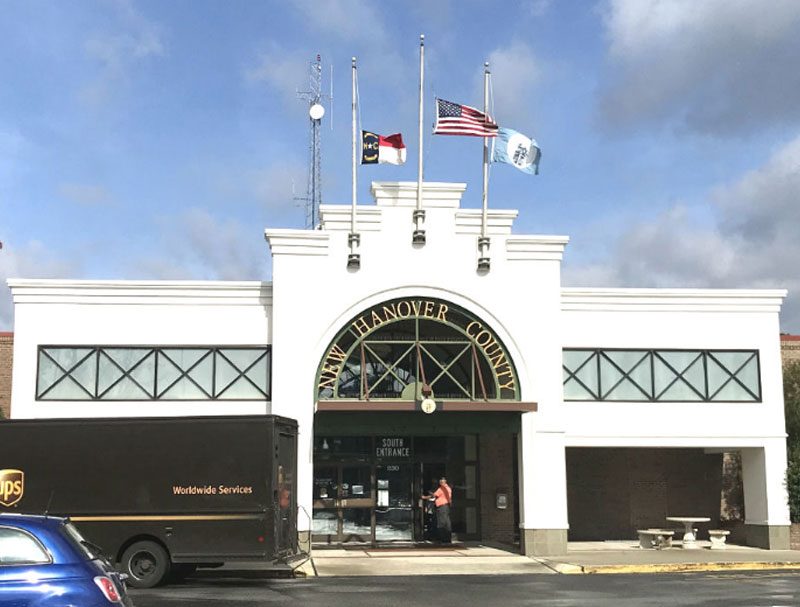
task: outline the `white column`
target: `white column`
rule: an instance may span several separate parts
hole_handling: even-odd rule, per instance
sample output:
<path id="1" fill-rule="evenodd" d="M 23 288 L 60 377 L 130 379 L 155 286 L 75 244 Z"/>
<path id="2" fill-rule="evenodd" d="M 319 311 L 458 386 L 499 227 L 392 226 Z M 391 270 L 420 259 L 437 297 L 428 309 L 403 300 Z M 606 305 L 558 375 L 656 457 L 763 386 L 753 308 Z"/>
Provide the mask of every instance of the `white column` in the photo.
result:
<path id="1" fill-rule="evenodd" d="M 295 482 L 298 510 L 297 524 L 301 543 L 310 535 L 313 494 L 313 422 L 314 418 L 313 409 L 313 404 L 303 399 L 298 398 L 297 392 L 285 394 L 281 389 L 273 391 L 272 413 L 295 419 L 298 423 L 297 452 L 297 475 Z"/>
<path id="2" fill-rule="evenodd" d="M 742 460 L 747 540 L 748 544 L 768 549 L 789 549 L 789 527 L 790 523 L 787 494 L 785 485 L 786 461 L 785 439 L 769 439 L 763 448 L 742 448 Z"/>
<path id="3" fill-rule="evenodd" d="M 568 521 L 564 432 L 536 428 L 537 413 L 526 413 L 522 415 L 519 448 L 520 478 L 520 528 L 523 550 L 527 556 L 561 554 L 566 553 Z"/>
<path id="4" fill-rule="evenodd" d="M 271 413 L 294 419 L 298 422 L 297 471 L 296 484 L 298 512 L 297 522 L 300 542 L 310 537 L 313 496 L 313 479 L 314 395 L 313 384 L 318 360 L 309 359 L 308 353 L 315 349 L 317 329 L 300 314 L 296 302 L 309 297 L 307 293 L 289 288 L 279 291 L 277 287 L 273 293 L 273 319 L 277 319 L 272 328 L 272 392 Z M 284 265 L 275 264 L 273 271 L 274 285 L 289 284 L 294 276 L 307 274 L 310 270 L 299 263 L 286 268 L 286 260 L 281 260 Z"/>

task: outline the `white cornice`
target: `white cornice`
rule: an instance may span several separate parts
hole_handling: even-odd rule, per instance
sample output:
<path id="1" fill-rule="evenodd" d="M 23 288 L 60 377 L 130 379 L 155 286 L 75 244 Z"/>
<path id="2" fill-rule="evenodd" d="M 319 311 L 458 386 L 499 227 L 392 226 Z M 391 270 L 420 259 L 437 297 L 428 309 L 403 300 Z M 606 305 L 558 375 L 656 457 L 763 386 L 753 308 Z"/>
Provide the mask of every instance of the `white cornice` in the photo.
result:
<path id="1" fill-rule="evenodd" d="M 563 257 L 563 252 L 570 238 L 564 236 L 542 235 L 540 236 L 509 236 L 506 240 L 506 249 L 507 259 L 515 261 L 536 260 L 550 260 L 561 261 Z"/>
<path id="2" fill-rule="evenodd" d="M 351 219 L 352 207 L 349 205 L 320 205 L 321 226 L 323 230 L 338 231 L 345 231 L 350 232 L 351 228 Z M 372 232 L 381 230 L 382 214 L 382 209 L 372 206 L 367 207 L 363 206 L 356 206 L 356 232 Z"/>
<path id="3" fill-rule="evenodd" d="M 779 312 L 787 291 L 779 289 L 768 290 L 752 289 L 682 289 L 630 288 L 562 288 L 562 311 L 690 311 L 713 312 Z"/>
<path id="4" fill-rule="evenodd" d="M 8 279 L 8 283 L 15 304 L 38 304 L 42 303 L 71 304 L 170 305 L 241 305 L 270 306 L 272 302 L 272 283 L 256 281 L 171 281 L 99 280 L 21 279 Z"/>
<path id="5" fill-rule="evenodd" d="M 277 229 L 267 229 L 265 233 L 265 237 L 270 247 L 273 256 L 280 255 L 323 256 L 328 255 L 329 241 L 329 233 L 317 230 Z"/>
<path id="6" fill-rule="evenodd" d="M 784 434 L 752 435 L 744 434 L 745 429 L 741 435 L 711 436 L 699 436 L 670 434 L 666 436 L 662 434 L 643 434 L 631 435 L 573 434 L 568 431 L 563 438 L 567 447 L 683 447 L 714 448 L 728 448 L 757 447 L 764 446 L 765 442 L 786 438 Z"/>
<path id="7" fill-rule="evenodd" d="M 417 182 L 400 182 L 374 181 L 371 185 L 371 192 L 378 206 L 406 206 L 411 207 L 416 205 L 417 195 Z M 466 188 L 466 183 L 427 182 L 423 182 L 422 202 L 423 208 L 458 208 L 463 194 Z"/>
<path id="8" fill-rule="evenodd" d="M 487 210 L 487 233 L 489 236 L 494 235 L 510 235 L 513 223 L 518 214 L 517 210 Z M 480 234 L 482 222 L 482 209 L 463 209 L 455 212 L 455 232 L 458 234 Z"/>

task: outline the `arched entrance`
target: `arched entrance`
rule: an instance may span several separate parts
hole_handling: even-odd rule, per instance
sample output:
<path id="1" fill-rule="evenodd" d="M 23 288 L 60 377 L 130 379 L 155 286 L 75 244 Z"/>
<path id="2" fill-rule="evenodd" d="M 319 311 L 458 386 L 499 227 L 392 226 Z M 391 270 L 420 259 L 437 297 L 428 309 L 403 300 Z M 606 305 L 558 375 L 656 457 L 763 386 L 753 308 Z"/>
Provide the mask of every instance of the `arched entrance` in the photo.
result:
<path id="1" fill-rule="evenodd" d="M 481 538 L 480 453 L 489 436 L 505 436 L 508 486 L 516 486 L 514 442 L 519 423 L 519 412 L 535 408 L 534 403 L 522 403 L 516 369 L 502 341 L 484 321 L 458 305 L 437 298 L 401 298 L 378 303 L 349 320 L 330 343 L 318 368 L 314 450 L 314 541 L 332 543 L 357 542 L 422 541 L 431 536 L 431 517 L 419 495 L 429 490 L 440 476 L 447 476 L 454 489 L 453 526 L 459 540 Z M 507 509 L 514 509 L 514 500 L 506 501 Z"/>
<path id="2" fill-rule="evenodd" d="M 332 341 L 319 368 L 317 385 L 319 403 L 334 400 L 368 402 L 385 400 L 416 401 L 423 399 L 422 386 L 429 386 L 434 400 L 464 402 L 519 401 L 519 387 L 516 371 L 505 347 L 493 331 L 482 321 L 464 309 L 439 299 L 396 299 L 376 305 L 352 319 Z"/>

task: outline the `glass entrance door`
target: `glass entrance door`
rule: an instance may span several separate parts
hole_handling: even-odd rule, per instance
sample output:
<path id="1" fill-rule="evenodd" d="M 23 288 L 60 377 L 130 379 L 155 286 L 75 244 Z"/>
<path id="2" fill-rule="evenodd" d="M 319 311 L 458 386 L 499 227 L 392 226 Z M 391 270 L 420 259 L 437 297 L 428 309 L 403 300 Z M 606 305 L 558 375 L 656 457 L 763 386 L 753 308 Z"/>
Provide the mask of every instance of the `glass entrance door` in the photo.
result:
<path id="1" fill-rule="evenodd" d="M 398 464 L 380 464 L 376 466 L 375 541 L 413 541 L 413 506 L 414 502 L 413 487 L 413 468 L 411 464 L 400 463 Z"/>
<path id="2" fill-rule="evenodd" d="M 314 470 L 312 536 L 312 540 L 330 543 L 338 543 L 340 534 L 339 525 L 338 499 L 339 477 L 339 470 L 337 466 L 316 466 Z"/>
<path id="3" fill-rule="evenodd" d="M 450 513 L 454 540 L 474 540 L 480 538 L 477 435 L 396 437 L 338 437 L 334 435 L 317 437 L 315 443 L 312 541 L 330 544 L 404 542 L 436 540 L 435 511 L 430 502 L 420 497 L 436 490 L 440 476 L 446 476 L 453 491 L 453 505 Z"/>
<path id="4" fill-rule="evenodd" d="M 439 538 L 436 528 L 435 506 L 431 500 L 419 498 L 420 506 L 417 510 L 415 519 L 416 539 L 420 541 L 433 541 Z M 438 479 L 446 475 L 446 465 L 442 463 L 421 463 L 417 465 L 415 487 L 418 496 L 431 495 L 438 487 Z"/>
<path id="5" fill-rule="evenodd" d="M 454 541 L 475 540 L 480 538 L 479 518 L 478 463 L 477 436 L 467 435 L 463 437 L 437 438 L 418 438 L 416 445 L 420 461 L 415 482 L 417 494 L 432 494 L 438 487 L 438 480 L 444 476 L 452 489 L 453 502 L 450 513 Z M 428 501 L 420 500 L 421 507 L 417 510 L 415 519 L 416 539 L 431 540 L 438 538 L 436 531 L 435 510 Z"/>
<path id="6" fill-rule="evenodd" d="M 372 513 L 375 503 L 371 466 L 363 464 L 316 466 L 314 474 L 313 528 L 312 539 L 329 543 L 372 542 Z"/>
<path id="7" fill-rule="evenodd" d="M 339 490 L 339 500 L 341 524 L 341 542 L 372 542 L 372 512 L 375 502 L 372 486 L 371 467 L 366 465 L 344 465 L 340 468 L 341 478 Z"/>

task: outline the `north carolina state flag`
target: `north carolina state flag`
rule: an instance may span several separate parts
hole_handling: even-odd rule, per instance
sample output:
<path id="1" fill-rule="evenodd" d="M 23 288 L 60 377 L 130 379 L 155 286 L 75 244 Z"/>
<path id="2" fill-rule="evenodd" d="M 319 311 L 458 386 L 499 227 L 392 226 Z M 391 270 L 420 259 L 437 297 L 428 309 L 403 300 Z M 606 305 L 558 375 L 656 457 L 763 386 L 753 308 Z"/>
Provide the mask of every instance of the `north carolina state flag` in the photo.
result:
<path id="1" fill-rule="evenodd" d="M 402 140 L 402 135 L 399 133 L 385 137 L 368 131 L 362 131 L 362 164 L 368 164 L 387 163 L 397 165 L 404 164 L 406 159 L 406 148 Z"/>

